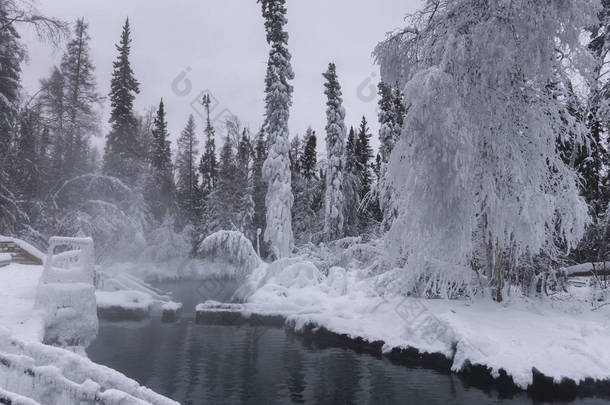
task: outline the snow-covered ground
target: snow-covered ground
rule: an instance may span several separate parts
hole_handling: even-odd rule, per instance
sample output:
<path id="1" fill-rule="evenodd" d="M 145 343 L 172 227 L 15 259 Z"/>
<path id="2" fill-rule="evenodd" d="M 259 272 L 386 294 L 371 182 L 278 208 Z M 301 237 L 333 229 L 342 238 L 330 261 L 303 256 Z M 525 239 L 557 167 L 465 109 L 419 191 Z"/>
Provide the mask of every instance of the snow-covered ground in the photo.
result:
<path id="1" fill-rule="evenodd" d="M 569 292 L 550 298 L 527 298 L 520 296 L 509 297 L 502 305 L 484 297 L 465 300 L 422 299 L 400 296 L 390 297 L 377 295 L 371 278 L 363 278 L 361 272 L 332 267 L 325 276 L 312 262 L 290 259 L 259 267 L 251 276 L 242 293 L 247 299 L 242 308 L 244 313 L 279 314 L 285 316 L 298 331 L 310 324 L 324 327 L 333 332 L 385 343 L 383 350 L 412 347 L 428 353 L 442 353 L 453 361 L 452 370 L 459 371 L 469 364 L 487 366 L 496 377 L 502 368 L 512 377 L 516 385 L 525 389 L 533 382 L 533 368 L 559 382 L 565 377 L 580 382 L 589 377 L 598 380 L 610 380 L 610 306 L 593 309 L 590 302 L 591 293 L 588 287 L 571 286 Z"/>
<path id="2" fill-rule="evenodd" d="M 13 264 L 0 268 L 0 328 L 5 328 L 11 331 L 14 336 L 27 341 L 42 341 L 44 333 L 42 316 L 35 308 L 35 299 L 37 286 L 42 275 L 43 266 Z"/>
<path id="3" fill-rule="evenodd" d="M 37 292 L 43 272 L 43 266 L 12 264 L 0 269 L 0 402 L 19 404 L 93 404 L 98 403 L 132 405 L 152 404 L 173 405 L 178 403 L 157 394 L 118 372 L 92 362 L 85 357 L 83 349 L 77 350 L 80 354 L 57 347 L 45 345 L 41 343 L 45 335 L 45 312 L 36 306 Z M 146 295 L 146 299 L 151 301 L 150 295 L 141 292 Z M 66 284 L 67 289 L 73 285 Z"/>

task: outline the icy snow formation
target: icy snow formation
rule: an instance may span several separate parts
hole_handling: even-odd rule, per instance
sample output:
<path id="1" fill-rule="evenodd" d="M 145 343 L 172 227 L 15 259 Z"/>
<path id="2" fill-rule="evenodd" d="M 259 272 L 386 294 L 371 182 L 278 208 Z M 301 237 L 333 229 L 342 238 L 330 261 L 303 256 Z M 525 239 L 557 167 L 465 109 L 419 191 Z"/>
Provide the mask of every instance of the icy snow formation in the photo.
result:
<path id="1" fill-rule="evenodd" d="M 51 237 L 47 257 L 36 295 L 36 306 L 41 313 L 44 324 L 44 343 L 68 346 L 87 346 L 97 335 L 98 324 L 94 283 L 94 257 L 93 242 L 91 238 L 69 238 Z M 71 248 L 54 256 L 55 248 L 63 246 Z"/>
<path id="2" fill-rule="evenodd" d="M 143 292 L 130 290 L 122 290 L 120 291 L 96 291 L 95 294 L 97 302 L 97 307 L 102 308 L 107 308 L 118 307 L 126 309 L 139 310 L 143 310 L 147 311 L 150 310 L 155 301 L 149 294 Z"/>
<path id="3" fill-rule="evenodd" d="M 101 403 L 111 405 L 142 405 L 147 404 L 176 405 L 176 402 L 155 393 L 151 390 L 126 377 L 120 373 L 104 366 L 98 365 L 84 357 L 66 350 L 33 342 L 24 342 L 11 337 L 7 330 L 0 329 L 0 384 L 3 388 L 0 392 L 0 400 L 5 396 L 11 398 L 14 404 L 32 405 L 37 403 L 70 405 L 74 404 L 83 405 L 88 404 L 93 405 Z"/>

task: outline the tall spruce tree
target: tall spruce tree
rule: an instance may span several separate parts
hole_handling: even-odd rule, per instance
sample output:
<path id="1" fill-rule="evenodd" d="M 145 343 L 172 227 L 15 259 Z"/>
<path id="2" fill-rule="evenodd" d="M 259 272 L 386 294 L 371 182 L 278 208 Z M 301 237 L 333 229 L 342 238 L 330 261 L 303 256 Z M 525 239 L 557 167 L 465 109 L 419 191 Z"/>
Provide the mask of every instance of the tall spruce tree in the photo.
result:
<path id="1" fill-rule="evenodd" d="M 199 142 L 196 136 L 196 127 L 193 115 L 190 114 L 186 126 L 178 139 L 177 143 L 178 149 L 176 162 L 177 178 L 176 190 L 177 204 L 179 211 L 179 221 L 182 226 L 188 223 L 195 224 L 198 220 L 197 216 L 200 196 L 197 166 L 196 159 L 199 152 L 197 148 Z"/>
<path id="2" fill-rule="evenodd" d="M 139 93 L 139 84 L 134 75 L 129 58 L 131 49 L 130 27 L 128 18 L 123 27 L 120 41 L 116 48 L 119 54 L 113 65 L 110 96 L 111 108 L 112 108 L 110 121 L 112 128 L 106 138 L 104 158 L 104 173 L 117 177 L 133 185 L 138 175 L 140 161 L 143 157 L 141 153 L 137 137 L 136 119 L 133 112 L 133 103 L 135 95 Z"/>
<path id="3" fill-rule="evenodd" d="M 343 186 L 345 203 L 344 204 L 344 224 L 345 234 L 349 236 L 354 236 L 358 234 L 360 229 L 360 219 L 359 212 L 361 188 L 361 175 L 362 169 L 358 155 L 358 151 L 361 149 L 359 140 L 353 127 L 351 127 L 348 135 L 345 149 L 345 166 L 343 176 Z"/>
<path id="4" fill-rule="evenodd" d="M 146 192 L 146 197 L 152 212 L 156 219 L 161 221 L 170 211 L 174 206 L 175 188 L 172 163 L 171 158 L 171 149 L 163 100 L 161 100 L 158 108 L 153 127 L 153 142 L 151 152 L 149 158 L 151 169 L 151 173 L 147 183 Z"/>
<path id="5" fill-rule="evenodd" d="M 345 167 L 346 171 L 357 171 L 357 166 L 359 165 L 359 161 L 357 159 L 356 152 L 357 144 L 357 140 L 353 126 L 351 126 L 348 134 L 345 149 Z"/>
<path id="6" fill-rule="evenodd" d="M 371 161 L 374 156 L 372 146 L 371 148 L 370 140 L 372 136 L 369 131 L 368 124 L 366 118 L 363 116 L 358 130 L 357 139 L 355 146 L 355 152 L 356 158 L 359 164 L 360 194 L 361 199 L 364 199 L 367 194 L 372 190 Z"/>
<path id="7" fill-rule="evenodd" d="M 235 216 L 240 200 L 237 191 L 237 186 L 236 184 L 238 176 L 236 161 L 236 157 L 234 153 L 231 137 L 227 136 L 220 152 L 218 178 L 218 183 L 210 197 L 209 209 L 212 216 L 212 230 L 231 230 L 236 229 Z"/>
<path id="8" fill-rule="evenodd" d="M 202 178 L 202 183 L 201 187 L 202 191 L 205 195 L 209 194 L 215 187 L 218 179 L 218 165 L 216 156 L 215 137 L 215 131 L 210 119 L 210 105 L 211 101 L 210 97 L 207 93 L 203 98 L 203 105 L 206 112 L 206 125 L 204 131 L 206 139 L 204 148 L 204 152 L 201 158 L 199 168 Z"/>
<path id="9" fill-rule="evenodd" d="M 384 164 L 388 162 L 396 140 L 395 133 L 395 127 L 396 123 L 395 116 L 395 104 L 391 87 L 381 81 L 378 86 L 378 93 L 380 97 L 378 103 L 379 107 L 378 118 L 380 127 L 379 132 L 379 143 L 380 141 L 379 153 Z"/>
<path id="10" fill-rule="evenodd" d="M 286 257 L 290 254 L 293 243 L 293 234 L 291 220 L 291 211 L 293 203 L 289 154 L 290 146 L 288 124 L 293 89 L 289 82 L 295 77 L 290 63 L 291 57 L 287 47 L 288 35 L 284 28 L 287 21 L 286 14 L 285 0 L 259 0 L 262 6 L 262 13 L 265 20 L 266 39 L 270 46 L 267 74 L 265 82 L 265 130 L 269 147 L 267 156 L 263 168 L 263 176 L 267 183 L 265 240 L 269 243 L 271 251 L 277 258 Z"/>
<path id="11" fill-rule="evenodd" d="M 304 143 L 304 148 L 300 158 L 301 173 L 305 179 L 310 180 L 316 176 L 317 157 L 316 146 L 317 141 L 315 133 L 311 127 L 309 127 L 306 132 Z"/>
<path id="12" fill-rule="evenodd" d="M 323 75 L 326 80 L 324 85 L 327 98 L 327 109 L 326 142 L 328 165 L 326 176 L 326 186 L 324 232 L 327 240 L 335 240 L 344 236 L 344 212 L 343 177 L 346 128 L 344 123 L 345 111 L 342 105 L 342 95 L 336 72 L 336 67 L 334 63 L 330 63 L 327 70 Z"/>

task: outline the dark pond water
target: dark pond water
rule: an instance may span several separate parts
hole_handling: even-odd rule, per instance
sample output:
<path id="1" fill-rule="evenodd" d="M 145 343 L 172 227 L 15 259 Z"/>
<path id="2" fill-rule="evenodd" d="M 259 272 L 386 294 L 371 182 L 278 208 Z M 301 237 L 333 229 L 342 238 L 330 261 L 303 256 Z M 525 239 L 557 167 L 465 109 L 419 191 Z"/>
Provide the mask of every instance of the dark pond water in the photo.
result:
<path id="1" fill-rule="evenodd" d="M 422 368 L 414 368 L 394 364 L 387 359 L 354 352 L 343 348 L 324 348 L 282 329 L 265 327 L 200 325 L 192 323 L 193 315 L 188 311 L 205 298 L 229 299 L 234 285 L 215 286 L 196 283 L 177 282 L 160 285 L 163 289 L 174 291 L 175 300 L 186 302 L 182 320 L 172 324 L 162 323 L 158 317 L 139 323 L 101 323 L 98 338 L 87 351 L 93 361 L 112 367 L 158 392 L 185 404 L 286 404 L 290 403 L 325 404 L 531 404 L 538 403 L 522 393 L 504 399 L 492 390 L 486 391 L 467 385 L 462 377 Z M 571 402 L 575 404 L 594 404 L 607 403 L 598 399 L 586 399 Z"/>

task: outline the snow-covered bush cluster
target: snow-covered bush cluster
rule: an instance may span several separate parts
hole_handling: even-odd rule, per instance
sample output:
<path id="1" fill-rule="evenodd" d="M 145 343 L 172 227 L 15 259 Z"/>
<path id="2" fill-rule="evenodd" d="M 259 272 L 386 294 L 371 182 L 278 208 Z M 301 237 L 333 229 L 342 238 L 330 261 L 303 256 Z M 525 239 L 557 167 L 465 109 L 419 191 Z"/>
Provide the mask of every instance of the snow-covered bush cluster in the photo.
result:
<path id="1" fill-rule="evenodd" d="M 205 268 L 209 267 L 216 268 L 213 274 L 226 277 L 243 277 L 249 274 L 263 262 L 254 250 L 250 241 L 242 234 L 236 231 L 221 231 L 213 234 L 204 239 L 200 245 L 195 255 L 201 262 L 201 266 Z"/>

